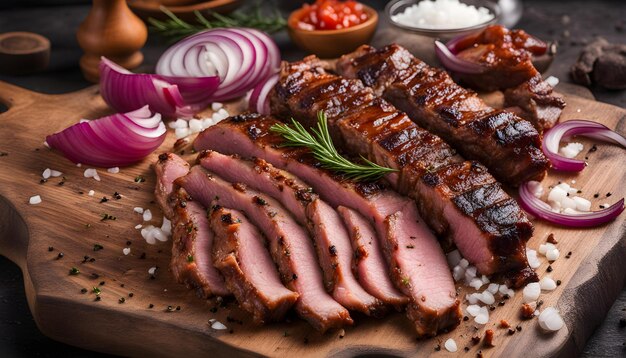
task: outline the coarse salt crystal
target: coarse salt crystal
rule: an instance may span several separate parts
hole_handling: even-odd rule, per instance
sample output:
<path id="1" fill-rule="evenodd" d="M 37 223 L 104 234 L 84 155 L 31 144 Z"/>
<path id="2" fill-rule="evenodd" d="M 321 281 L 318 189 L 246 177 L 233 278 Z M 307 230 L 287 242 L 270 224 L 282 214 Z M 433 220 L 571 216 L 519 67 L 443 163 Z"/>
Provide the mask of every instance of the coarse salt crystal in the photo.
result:
<path id="1" fill-rule="evenodd" d="M 489 278 L 485 275 L 482 275 L 481 279 L 483 284 L 489 284 L 490 282 Z"/>
<path id="2" fill-rule="evenodd" d="M 530 267 L 534 269 L 540 267 L 541 263 L 537 256 L 537 251 L 527 248 L 526 251 L 527 257 Z"/>
<path id="3" fill-rule="evenodd" d="M 450 352 L 457 352 L 458 348 L 456 343 L 454 339 L 450 338 L 444 343 L 444 345 L 445 349 Z"/>
<path id="4" fill-rule="evenodd" d="M 493 295 L 488 291 L 483 291 L 479 300 L 488 305 L 495 303 L 495 299 Z"/>
<path id="5" fill-rule="evenodd" d="M 583 144 L 575 142 L 567 144 L 565 147 L 561 147 L 558 152 L 567 158 L 573 158 L 577 156 L 584 148 Z"/>
<path id="6" fill-rule="evenodd" d="M 473 317 L 477 316 L 481 311 L 480 306 L 473 304 L 469 305 L 468 305 L 466 309 L 468 314 L 469 314 Z"/>
<path id="7" fill-rule="evenodd" d="M 124 249 L 122 250 L 124 255 L 128 255 L 131 251 L 132 250 L 128 247 L 124 247 L 126 248 L 122 248 Z"/>
<path id="8" fill-rule="evenodd" d="M 469 282 L 469 286 L 477 290 L 483 285 L 483 283 L 480 279 L 476 278 L 474 278 Z"/>
<path id="9" fill-rule="evenodd" d="M 228 328 L 225 325 L 218 321 L 216 321 L 212 323 L 211 328 L 217 330 L 225 330 Z"/>
<path id="10" fill-rule="evenodd" d="M 556 247 L 554 244 L 550 243 L 545 243 L 547 244 L 541 244 L 539 247 L 538 252 L 543 255 L 545 255 L 548 250 L 552 250 L 557 248 Z"/>
<path id="11" fill-rule="evenodd" d="M 535 301 L 539 298 L 541 291 L 540 284 L 537 282 L 532 282 L 534 283 L 530 283 L 524 287 L 523 292 L 523 303 L 527 303 Z"/>
<path id="12" fill-rule="evenodd" d="M 95 195 L 95 191 L 94 190 L 90 190 L 88 193 L 89 196 L 94 196 Z"/>
<path id="13" fill-rule="evenodd" d="M 474 305 L 478 303 L 479 299 L 481 296 L 481 294 L 477 293 L 473 293 L 471 294 L 466 296 L 467 301 L 472 305 Z"/>
<path id="14" fill-rule="evenodd" d="M 486 307 L 481 307 L 481 312 L 474 318 L 474 322 L 478 324 L 483 325 L 487 323 L 489 319 L 489 315 L 488 311 Z"/>
<path id="15" fill-rule="evenodd" d="M 558 249 L 554 248 L 556 249 L 548 250 L 546 253 L 546 257 L 548 261 L 552 262 L 558 259 L 560 254 Z"/>
<path id="16" fill-rule="evenodd" d="M 42 176 L 45 180 L 46 179 L 50 178 L 51 174 L 51 169 L 47 168 L 43 171 Z"/>
<path id="17" fill-rule="evenodd" d="M 140 229 L 144 226 L 140 224 L 139 224 L 135 226 L 135 229 Z"/>
<path id="18" fill-rule="evenodd" d="M 219 102 L 214 102 L 211 104 L 211 108 L 213 111 L 217 111 L 223 107 L 223 104 Z"/>
<path id="19" fill-rule="evenodd" d="M 455 266 L 453 269 L 452 274 L 453 272 L 453 277 L 455 281 L 459 281 L 463 278 L 464 278 L 465 273 L 465 269 L 463 267 L 459 266 Z"/>
<path id="20" fill-rule="evenodd" d="M 191 133 L 195 133 L 200 132 L 203 128 L 202 120 L 196 119 L 191 119 L 189 122 L 189 128 Z"/>
<path id="21" fill-rule="evenodd" d="M 153 266 L 154 267 L 149 268 L 148 273 L 150 275 L 154 275 L 156 271 L 157 267 Z"/>
<path id="22" fill-rule="evenodd" d="M 559 79 L 557 77 L 553 76 L 549 76 L 549 77 L 545 79 L 545 82 L 549 84 L 550 86 L 554 87 L 558 85 L 559 81 Z"/>
<path id="23" fill-rule="evenodd" d="M 100 178 L 98 174 L 96 169 L 90 168 L 89 168 L 84 171 L 84 177 L 89 178 L 93 178 L 98 181 L 100 181 Z"/>
<path id="24" fill-rule="evenodd" d="M 190 132 L 188 128 L 176 128 L 175 131 L 175 135 L 177 139 L 180 139 L 186 137 L 190 134 Z"/>
<path id="25" fill-rule="evenodd" d="M 108 167 L 107 172 L 114 174 L 120 173 L 118 172 L 120 171 L 119 167 L 111 167 L 113 168 L 109 168 Z"/>
<path id="26" fill-rule="evenodd" d="M 491 283 L 487 288 L 487 291 L 494 295 L 497 293 L 498 293 L 499 285 L 495 283 Z"/>
<path id="27" fill-rule="evenodd" d="M 539 315 L 538 321 L 541 328 L 547 331 L 556 331 L 560 329 L 564 326 L 564 322 L 558 311 L 552 307 L 548 307 L 543 310 Z"/>
<path id="28" fill-rule="evenodd" d="M 464 258 L 460 260 L 459 265 L 460 266 L 464 268 L 465 270 L 469 266 L 469 262 L 465 259 Z"/>
<path id="29" fill-rule="evenodd" d="M 51 170 L 50 175 L 53 177 L 58 177 L 62 175 L 63 173 L 59 171 L 53 170 Z"/>
<path id="30" fill-rule="evenodd" d="M 167 236 L 171 235 L 171 221 L 164 217 L 163 218 L 163 222 L 161 228 L 161 229 Z"/>
<path id="31" fill-rule="evenodd" d="M 40 204 L 42 201 L 41 197 L 40 195 L 36 195 L 29 198 L 29 204 L 34 205 Z"/>
<path id="32" fill-rule="evenodd" d="M 143 214 L 144 213 L 144 209 L 140 207 L 136 207 L 132 210 L 135 210 L 133 211 L 139 214 Z"/>
<path id="33" fill-rule="evenodd" d="M 587 212 L 590 211 L 591 207 L 591 203 L 589 200 L 576 196 L 572 198 L 574 201 L 576 205 L 576 210 L 583 212 Z"/>
<path id="34" fill-rule="evenodd" d="M 470 266 L 466 268 L 465 277 L 467 282 L 469 282 L 474 278 L 476 277 L 476 273 L 477 271 L 476 267 L 472 266 Z"/>
<path id="35" fill-rule="evenodd" d="M 152 218 L 152 214 L 150 210 L 148 209 L 146 209 L 143 213 L 143 220 L 146 221 L 150 221 Z"/>
<path id="36" fill-rule="evenodd" d="M 182 128 L 188 128 L 188 122 L 185 120 L 180 118 L 175 121 L 169 123 L 168 126 L 173 129 Z"/>
<path id="37" fill-rule="evenodd" d="M 213 120 L 217 122 L 221 121 L 224 119 L 229 117 L 229 112 L 227 111 L 223 108 L 220 109 L 212 115 Z"/>
<path id="38" fill-rule="evenodd" d="M 464 4 L 458 0 L 425 0 L 408 7 L 401 12 L 390 17 L 393 21 L 403 25 L 415 28 L 436 29 L 458 29 L 477 25 L 491 20 L 494 16 L 487 8 Z"/>
<path id="39" fill-rule="evenodd" d="M 159 241 L 164 242 L 168 240 L 168 236 L 159 228 L 155 228 L 153 231 L 154 238 Z"/>
<path id="40" fill-rule="evenodd" d="M 543 195 L 544 191 L 543 187 L 540 182 L 536 181 L 529 181 L 528 184 L 529 189 L 534 196 L 538 198 L 539 198 Z"/>
<path id="41" fill-rule="evenodd" d="M 503 295 L 507 293 L 508 289 L 509 288 L 505 285 L 500 285 L 498 289 L 499 292 Z"/>
<path id="42" fill-rule="evenodd" d="M 551 291 L 555 289 L 556 289 L 557 285 L 555 281 L 552 278 L 548 277 L 543 277 L 545 278 L 541 279 L 540 284 L 541 290 L 546 291 Z"/>
<path id="43" fill-rule="evenodd" d="M 141 233 L 142 237 L 146 240 L 146 242 L 153 245 L 156 244 L 156 240 L 154 236 L 154 229 L 158 229 L 153 226 L 152 224 L 141 229 Z"/>
<path id="44" fill-rule="evenodd" d="M 82 167 L 82 164 L 81 163 L 77 163 L 76 166 L 77 167 Z"/>

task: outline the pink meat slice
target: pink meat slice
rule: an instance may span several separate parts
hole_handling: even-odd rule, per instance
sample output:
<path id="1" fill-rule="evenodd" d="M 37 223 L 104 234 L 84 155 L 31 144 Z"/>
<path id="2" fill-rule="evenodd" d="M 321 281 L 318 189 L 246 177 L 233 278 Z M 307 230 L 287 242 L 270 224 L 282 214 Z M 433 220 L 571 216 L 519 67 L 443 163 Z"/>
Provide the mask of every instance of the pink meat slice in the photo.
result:
<path id="1" fill-rule="evenodd" d="M 234 295 L 242 308 L 252 314 L 255 322 L 261 324 L 268 322 L 281 320 L 289 309 L 297 302 L 298 294 L 285 288 L 281 281 L 277 270 L 265 246 L 265 240 L 258 230 L 241 212 L 213 205 L 210 211 L 210 226 L 215 234 L 215 240 L 212 254 L 214 265 L 223 275 L 227 286 Z"/>
<path id="2" fill-rule="evenodd" d="M 408 302 L 408 298 L 395 288 L 389 278 L 389 271 L 374 229 L 368 220 L 357 212 L 349 208 L 340 205 L 337 209 L 349 231 L 353 250 L 355 254 L 355 259 L 353 268 L 359 280 L 364 286 L 366 290 L 376 297 L 399 308 L 403 307 Z"/>
<path id="3" fill-rule="evenodd" d="M 228 182 L 198 166 L 194 166 L 189 173 L 175 182 L 187 190 L 191 196 L 207 206 L 214 200 L 220 205 L 245 212 L 249 220 L 263 232 L 268 239 L 273 260 L 278 266 L 282 282 L 290 289 L 300 294 L 295 309 L 301 317 L 309 322 L 313 327 L 322 332 L 330 329 L 352 324 L 353 322 L 347 310 L 333 299 L 324 289 L 323 280 L 315 255 L 313 245 L 305 230 L 297 223 L 279 202 L 268 196 L 247 188 L 244 184 Z"/>
<path id="4" fill-rule="evenodd" d="M 189 170 L 189 164 L 177 155 L 170 153 L 164 153 L 159 155 L 158 159 L 153 166 L 157 179 L 154 193 L 156 200 L 166 217 L 171 220 L 173 215 L 172 207 L 169 202 L 169 199 L 174 189 L 173 182 L 178 178 L 187 174 Z"/>
<path id="5" fill-rule="evenodd" d="M 310 235 L 314 238 L 319 262 L 323 272 L 325 287 L 335 300 L 348 309 L 358 311 L 370 315 L 381 316 L 385 311 L 383 302 L 368 293 L 358 282 L 351 269 L 353 255 L 348 233 L 337 212 L 327 204 L 321 201 L 311 188 L 298 178 L 287 172 L 276 168 L 262 159 L 244 160 L 236 156 L 230 156 L 212 151 L 204 151 L 198 157 L 199 163 L 205 168 L 228 181 L 242 183 L 251 188 L 267 194 L 278 201 L 293 214 L 296 220 L 302 225 L 308 227 Z"/>

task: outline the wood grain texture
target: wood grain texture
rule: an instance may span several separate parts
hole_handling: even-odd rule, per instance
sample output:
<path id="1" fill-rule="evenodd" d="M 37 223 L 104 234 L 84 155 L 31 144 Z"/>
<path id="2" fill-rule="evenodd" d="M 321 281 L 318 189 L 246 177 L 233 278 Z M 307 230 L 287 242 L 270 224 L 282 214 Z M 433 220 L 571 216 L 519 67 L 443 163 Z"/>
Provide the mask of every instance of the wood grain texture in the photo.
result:
<path id="1" fill-rule="evenodd" d="M 536 233 L 528 245 L 535 249 L 553 232 L 562 257 L 554 263 L 551 276 L 563 282 L 554 292 L 541 296 L 545 306 L 557 306 L 566 320 L 566 327 L 555 334 L 545 335 L 538 330 L 536 320 L 520 322 L 518 312 L 522 300 L 521 292 L 491 313 L 490 323 L 476 330 L 468 321 L 452 332 L 429 340 L 417 341 L 410 325 L 402 314 L 394 313 L 381 320 L 356 316 L 357 326 L 346 329 L 343 340 L 336 331 L 322 336 L 295 317 L 288 322 L 260 327 L 252 325 L 248 315 L 231 304 L 212 313 L 215 302 L 198 299 L 193 292 L 176 283 L 168 270 L 171 242 L 148 246 L 134 227 L 143 221 L 132 209 L 137 206 L 151 209 L 154 214 L 153 225 L 161 225 L 160 211 L 152 201 L 154 178 L 149 165 L 160 151 L 171 150 L 174 140 L 171 133 L 161 149 L 141 163 L 112 174 L 100 169 L 101 182 L 82 177 L 86 166 L 79 168 L 43 145 L 44 137 L 84 118 L 96 118 L 109 112 L 94 87 L 66 95 L 41 95 L 0 82 L 0 100 L 10 108 L 0 115 L 0 151 L 9 154 L 0 158 L 0 253 L 18 264 L 22 269 L 30 308 L 41 331 L 53 339 L 93 350 L 123 355 L 190 356 L 212 355 L 225 356 L 234 354 L 280 356 L 352 356 L 358 354 L 383 353 L 401 356 L 428 355 L 449 337 L 455 338 L 461 352 L 468 345 L 472 357 L 480 348 L 486 356 L 536 356 L 569 355 L 580 351 L 594 327 L 599 323 L 624 284 L 626 252 L 624 215 L 609 225 L 593 229 L 577 230 L 558 228 L 536 221 Z M 616 147 L 602 144 L 596 152 L 589 155 L 589 167 L 578 175 L 550 173 L 543 185 L 574 179 L 583 196 L 592 200 L 595 208 L 606 202 L 612 203 L 626 195 L 626 166 L 624 152 Z M 588 118 L 625 132 L 626 110 L 568 95 L 563 119 Z M 496 346 L 492 348 L 471 345 L 470 337 L 494 328 Z M 63 186 L 59 177 L 40 185 L 41 174 L 46 167 L 61 171 L 66 178 Z M 521 324 L 523 330 L 511 336 L 497 325 L 502 318 L 514 325 Z M 234 331 L 213 331 L 207 321 L 214 317 Z M 80 289 L 95 287 L 102 289 L 101 302 L 90 292 L 81 295 Z M 28 205 L 31 195 L 41 195 L 43 202 L 38 205 Z M 115 221 L 100 221 L 102 213 L 117 216 Z M 67 273 L 73 265 L 81 270 L 80 275 L 72 276 Z M 241 103 L 228 104 L 231 114 L 240 109 Z M 156 278 L 151 279 L 147 269 L 158 266 Z M 543 277 L 549 264 L 544 260 L 538 272 Z M 167 312 L 167 306 L 181 306 L 181 311 Z M 82 263 L 84 255 L 96 258 L 95 262 Z M 135 183 L 134 177 L 143 175 L 147 182 Z M 116 190 L 123 196 L 119 201 L 111 198 Z M 103 250 L 93 252 L 95 243 L 105 246 Z M 121 249 L 131 247 L 131 253 L 126 257 Z M 228 322 L 227 315 L 244 323 Z M 96 196 L 87 196 L 88 190 L 95 190 Z M 100 204 L 103 195 L 111 200 Z M 63 259 L 56 259 L 59 252 L 65 253 Z M 603 197 L 591 199 L 597 191 Z M 470 291 L 461 286 L 461 295 Z M 571 250 L 571 259 L 563 258 Z M 583 140 L 589 149 L 591 142 Z M 612 197 L 604 197 L 610 190 Z"/>

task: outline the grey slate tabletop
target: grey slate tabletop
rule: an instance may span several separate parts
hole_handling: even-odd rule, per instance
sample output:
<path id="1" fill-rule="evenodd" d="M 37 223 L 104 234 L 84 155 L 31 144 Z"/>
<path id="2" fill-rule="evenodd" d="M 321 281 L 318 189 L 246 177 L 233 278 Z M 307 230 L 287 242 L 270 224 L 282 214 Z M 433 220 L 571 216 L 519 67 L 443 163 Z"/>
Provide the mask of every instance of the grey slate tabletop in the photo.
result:
<path id="1" fill-rule="evenodd" d="M 81 52 L 75 39 L 76 29 L 89 10 L 89 5 L 80 0 L 0 0 L 0 33 L 10 31 L 29 31 L 43 34 L 51 40 L 52 52 L 50 65 L 44 73 L 21 77 L 0 75 L 0 79 L 33 90 L 46 93 L 63 93 L 77 90 L 90 85 L 82 77 L 78 68 L 78 62 Z M 548 74 L 555 76 L 564 82 L 570 82 L 568 72 L 584 45 L 597 36 L 601 36 L 612 42 L 626 43 L 626 0 L 606 1 L 590 1 L 526 0 L 524 4 L 524 15 L 516 27 L 525 29 L 542 39 L 559 42 L 559 52 Z M 25 296 L 22 275 L 18 267 L 0 255 L 0 357 L 97 357 L 105 355 L 65 345 L 47 338 L 40 333 L 29 311 Z M 602 324 L 588 341 L 582 354 L 583 357 L 609 357 L 626 356 L 626 289 L 618 298 Z M 626 91 L 609 91 L 594 87 L 590 89 L 597 100 L 626 108 Z M 144 51 L 147 66 L 152 65 L 167 45 L 151 35 Z M 278 43 L 290 57 L 303 55 L 290 48 L 286 36 L 278 35 Z M 380 9 L 386 0 L 362 1 Z M 299 1 L 282 1 L 292 7 Z M 69 5 L 49 5 L 54 3 L 64 3 Z"/>

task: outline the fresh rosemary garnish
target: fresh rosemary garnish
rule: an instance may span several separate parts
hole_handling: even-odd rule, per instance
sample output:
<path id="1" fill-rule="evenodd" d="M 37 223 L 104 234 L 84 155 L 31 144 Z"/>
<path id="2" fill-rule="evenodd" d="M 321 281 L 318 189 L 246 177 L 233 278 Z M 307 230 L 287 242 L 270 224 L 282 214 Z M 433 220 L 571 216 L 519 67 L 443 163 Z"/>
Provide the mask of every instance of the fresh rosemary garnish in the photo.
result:
<path id="1" fill-rule="evenodd" d="M 306 147 L 310 149 L 316 160 L 320 162 L 323 168 L 331 170 L 339 173 L 350 179 L 357 181 L 375 181 L 387 174 L 397 170 L 384 167 L 370 161 L 363 157 L 361 157 L 364 163 L 360 164 L 354 163 L 345 158 L 338 153 L 333 143 L 329 133 L 326 115 L 323 111 L 318 111 L 318 119 L 317 128 L 311 128 L 312 134 L 307 131 L 300 123 L 292 119 L 292 127 L 286 124 L 279 124 L 273 125 L 269 130 L 281 134 L 286 141 L 282 146 Z"/>
<path id="2" fill-rule="evenodd" d="M 151 30 L 165 37 L 175 41 L 204 30 L 216 28 L 242 27 L 253 28 L 270 33 L 276 32 L 285 28 L 287 22 L 277 9 L 273 14 L 265 14 L 261 9 L 260 1 L 251 8 L 239 10 L 227 16 L 214 12 L 210 12 L 210 19 L 204 16 L 198 11 L 194 11 L 196 18 L 196 23 L 189 23 L 179 18 L 164 6 L 160 7 L 161 11 L 167 15 L 168 19 L 163 21 L 152 18 L 147 19 L 151 25 Z"/>

